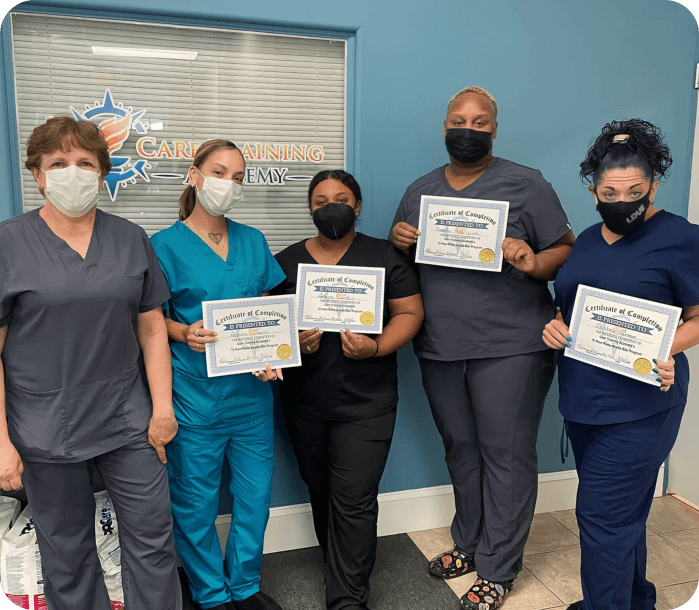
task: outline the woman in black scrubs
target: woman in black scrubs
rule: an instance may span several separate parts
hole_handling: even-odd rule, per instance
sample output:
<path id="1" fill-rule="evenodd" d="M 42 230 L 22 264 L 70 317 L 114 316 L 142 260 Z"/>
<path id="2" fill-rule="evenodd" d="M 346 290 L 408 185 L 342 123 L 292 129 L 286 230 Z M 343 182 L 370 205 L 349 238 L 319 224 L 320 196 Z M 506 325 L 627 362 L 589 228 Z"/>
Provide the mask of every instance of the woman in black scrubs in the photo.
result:
<path id="1" fill-rule="evenodd" d="M 284 414 L 301 475 L 309 490 L 316 534 L 327 565 L 326 602 L 328 610 L 362 610 L 367 608 L 369 580 L 376 554 L 378 503 L 378 487 L 388 456 L 395 422 L 398 397 L 396 351 L 416 334 L 424 318 L 418 281 L 407 259 L 388 242 L 355 232 L 354 224 L 361 207 L 361 190 L 353 176 L 341 169 L 317 173 L 309 186 L 309 206 L 319 232 L 316 237 L 298 242 L 278 254 L 277 259 L 288 279 L 274 291 L 287 294 L 296 292 L 297 267 L 301 263 L 385 268 L 384 332 L 371 336 L 346 332 L 339 333 L 310 330 L 299 332 L 304 365 L 286 370 L 280 393 Z"/>
<path id="2" fill-rule="evenodd" d="M 119 523 L 125 605 L 130 610 L 179 610 L 182 606 L 173 540 L 164 447 L 177 431 L 171 398 L 171 360 L 161 305 L 170 296 L 157 259 L 146 233 L 138 225 L 96 209 L 99 192 L 111 166 L 106 142 L 96 124 L 59 115 L 36 128 L 28 140 L 26 165 L 46 199 L 45 206 L 0 223 L 0 487 L 5 490 L 26 488 L 41 554 L 46 598 L 51 610 L 111 610 L 96 547 L 94 528 L 95 504 L 90 477 L 90 463 L 98 470 L 113 501 Z"/>

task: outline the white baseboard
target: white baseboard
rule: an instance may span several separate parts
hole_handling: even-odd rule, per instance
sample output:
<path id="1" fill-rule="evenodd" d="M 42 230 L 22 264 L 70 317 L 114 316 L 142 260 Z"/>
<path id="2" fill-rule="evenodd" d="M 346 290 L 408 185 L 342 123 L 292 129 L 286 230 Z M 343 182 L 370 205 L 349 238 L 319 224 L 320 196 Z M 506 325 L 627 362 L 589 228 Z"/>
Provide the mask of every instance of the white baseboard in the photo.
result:
<path id="1" fill-rule="evenodd" d="M 450 525 L 454 514 L 454 497 L 451 485 L 379 494 L 378 535 L 383 536 L 437 528 Z M 316 546 L 317 540 L 314 531 L 310 503 L 271 509 L 265 537 L 264 552 L 270 553 Z M 539 474 L 536 513 L 560 511 L 574 508 L 578 482 L 577 471 L 571 470 L 559 472 Z M 231 515 L 220 515 L 216 522 L 218 534 L 223 549 L 230 527 Z M 665 466 L 663 464 L 658 477 L 655 493 L 656 497 L 662 495 Z"/>

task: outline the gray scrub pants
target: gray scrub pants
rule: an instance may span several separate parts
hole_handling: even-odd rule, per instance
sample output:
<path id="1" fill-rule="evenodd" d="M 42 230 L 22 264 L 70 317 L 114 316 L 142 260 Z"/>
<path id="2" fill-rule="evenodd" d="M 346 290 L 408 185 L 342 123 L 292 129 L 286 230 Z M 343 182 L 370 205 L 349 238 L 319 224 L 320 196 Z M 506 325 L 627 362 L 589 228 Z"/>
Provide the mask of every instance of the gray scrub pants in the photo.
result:
<path id="1" fill-rule="evenodd" d="M 522 557 L 533 517 L 537 493 L 538 475 L 536 442 L 545 399 L 553 379 L 555 368 L 555 354 L 551 349 L 527 354 L 495 358 L 449 361 L 439 361 L 420 358 L 423 383 L 435 421 L 444 443 L 447 463 L 455 493 L 456 512 L 451 529 L 453 540 L 461 552 L 474 554 L 478 576 L 494 582 L 513 580 L 522 569 Z"/>
<path id="2" fill-rule="evenodd" d="M 129 610 L 182 610 L 181 590 L 176 568 L 176 555 L 171 533 L 172 524 L 166 468 L 159 460 L 154 449 L 143 439 L 94 458 L 94 465 L 100 474 L 114 504 L 119 530 L 125 608 Z M 111 606 L 104 581 L 96 548 L 95 527 L 95 504 L 87 461 L 75 463 L 54 463 L 24 462 L 23 480 L 36 530 L 44 574 L 44 586 L 49 610 L 110 610 Z"/>

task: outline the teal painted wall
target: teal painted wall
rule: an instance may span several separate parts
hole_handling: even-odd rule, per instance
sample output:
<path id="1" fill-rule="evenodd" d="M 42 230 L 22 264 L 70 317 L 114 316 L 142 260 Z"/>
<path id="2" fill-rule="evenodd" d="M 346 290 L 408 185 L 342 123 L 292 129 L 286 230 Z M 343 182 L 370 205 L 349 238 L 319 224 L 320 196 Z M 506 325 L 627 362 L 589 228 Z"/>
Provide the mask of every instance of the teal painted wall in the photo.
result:
<path id="1" fill-rule="evenodd" d="M 259 0 L 255 2 L 126 0 L 28 1 L 19 9 L 182 23 L 296 28 L 356 31 L 354 88 L 350 116 L 351 165 L 365 193 L 360 229 L 370 235 L 386 236 L 395 210 L 407 185 L 447 160 L 441 133 L 446 101 L 464 85 L 479 84 L 497 97 L 501 109 L 494 154 L 540 169 L 557 191 L 576 233 L 598 220 L 591 199 L 577 177 L 579 163 L 605 121 L 638 116 L 658 123 L 667 135 L 675 160 L 669 180 L 662 185 L 656 203 L 673 212 L 686 215 L 696 94 L 693 88 L 693 71 L 697 56 L 697 23 L 685 7 L 667 0 L 473 0 L 394 1 L 386 0 Z M 441 445 L 422 389 L 416 361 L 409 348 L 400 351 L 400 408 L 394 443 L 381 487 L 382 493 L 449 483 Z M 12 157 L 14 127 L 6 117 L 15 100 L 7 95 L 7 78 L 0 72 L 0 154 L 5 161 L 0 167 L 0 220 L 14 215 Z M 559 455 L 560 416 L 557 411 L 557 390 L 555 384 L 548 398 L 539 438 L 540 472 L 549 472 L 572 468 L 572 459 L 563 467 Z M 278 435 L 273 501 L 276 506 L 307 501 L 283 434 Z M 223 494 L 222 511 L 227 509 L 227 496 Z M 2 29 L 3 39 L 8 35 L 6 21 Z"/>

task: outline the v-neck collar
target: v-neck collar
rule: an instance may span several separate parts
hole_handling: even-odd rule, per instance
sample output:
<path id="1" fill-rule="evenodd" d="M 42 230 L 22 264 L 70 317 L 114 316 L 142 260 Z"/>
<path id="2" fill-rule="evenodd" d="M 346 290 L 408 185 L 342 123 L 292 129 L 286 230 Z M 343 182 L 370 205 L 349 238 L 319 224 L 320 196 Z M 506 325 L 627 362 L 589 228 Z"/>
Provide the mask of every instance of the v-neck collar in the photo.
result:
<path id="1" fill-rule="evenodd" d="M 500 158 L 494 157 L 490 165 L 471 183 L 459 190 L 455 189 L 450 183 L 446 175 L 446 171 L 448 164 L 442 167 L 441 178 L 445 186 L 453 193 L 462 197 L 475 185 L 479 183 L 482 179 L 486 177 L 494 166 L 500 162 Z"/>
<path id="2" fill-rule="evenodd" d="M 301 245 L 306 253 L 308 258 L 312 264 L 316 264 L 324 266 L 339 266 L 353 248 L 362 234 L 357 231 L 353 240 L 347 249 L 340 258 L 336 261 L 334 265 L 319 262 L 315 259 L 307 248 L 305 243 L 316 239 L 315 237 L 302 241 Z"/>
<path id="3" fill-rule="evenodd" d="M 100 240 L 99 233 L 102 221 L 101 217 L 103 213 L 101 210 L 97 209 L 88 247 L 84 258 L 63 239 L 53 231 L 45 220 L 39 213 L 41 208 L 35 209 L 35 216 L 38 220 L 38 224 L 46 239 L 52 243 L 59 255 L 68 263 L 79 262 L 81 269 L 87 268 L 90 262 L 95 256 L 95 252 L 98 246 Z"/>
<path id="4" fill-rule="evenodd" d="M 226 219 L 228 243 L 228 252 L 225 260 L 214 251 L 211 247 L 207 245 L 199 234 L 183 222 L 178 220 L 177 223 L 179 226 L 181 232 L 190 243 L 201 252 L 214 257 L 222 263 L 230 266 L 233 248 L 231 246 L 231 235 L 233 228 L 234 230 L 233 223 L 229 218 Z"/>

